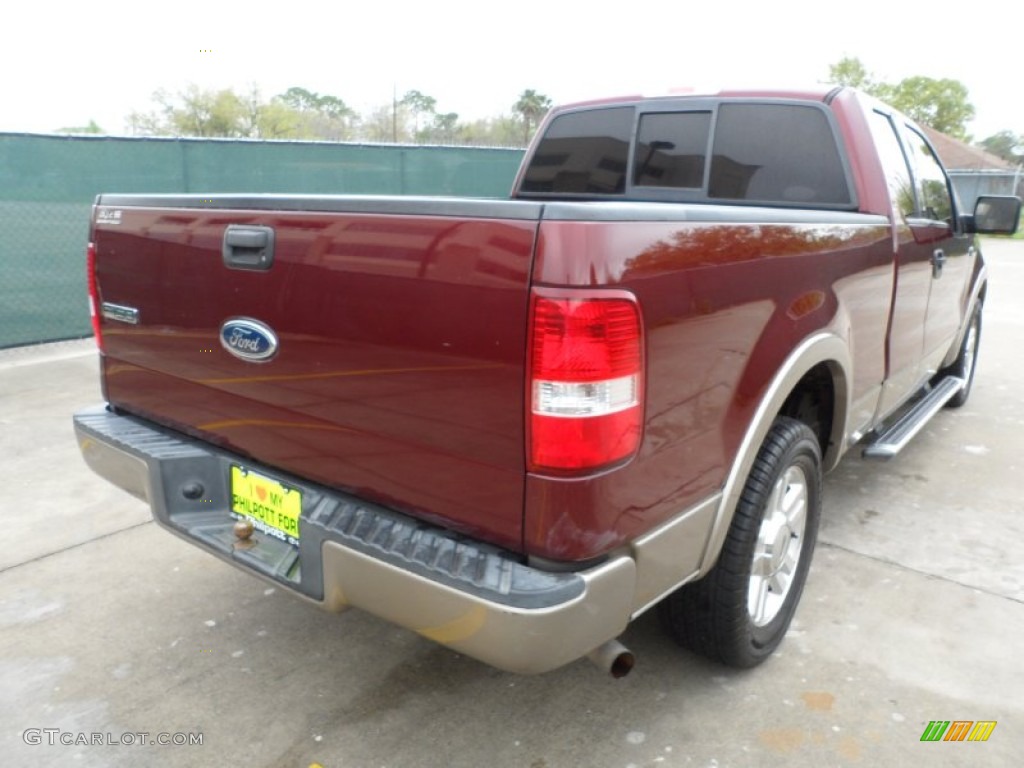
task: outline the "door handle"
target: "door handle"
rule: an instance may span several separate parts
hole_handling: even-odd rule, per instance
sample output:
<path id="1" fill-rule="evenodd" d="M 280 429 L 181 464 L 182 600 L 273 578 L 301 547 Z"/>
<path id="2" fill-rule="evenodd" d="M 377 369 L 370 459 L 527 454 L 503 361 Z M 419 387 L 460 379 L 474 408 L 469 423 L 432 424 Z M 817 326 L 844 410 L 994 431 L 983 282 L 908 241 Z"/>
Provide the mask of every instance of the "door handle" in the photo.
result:
<path id="1" fill-rule="evenodd" d="M 257 270 L 269 270 L 273 263 L 275 234 L 273 228 L 265 226 L 245 225 L 228 225 L 225 229 L 222 246 L 222 258 L 226 267 L 234 269 Z"/>
<path id="2" fill-rule="evenodd" d="M 937 278 L 941 277 L 943 268 L 947 257 L 942 249 L 935 249 L 932 255 L 931 262 L 932 264 L 933 278 Z"/>

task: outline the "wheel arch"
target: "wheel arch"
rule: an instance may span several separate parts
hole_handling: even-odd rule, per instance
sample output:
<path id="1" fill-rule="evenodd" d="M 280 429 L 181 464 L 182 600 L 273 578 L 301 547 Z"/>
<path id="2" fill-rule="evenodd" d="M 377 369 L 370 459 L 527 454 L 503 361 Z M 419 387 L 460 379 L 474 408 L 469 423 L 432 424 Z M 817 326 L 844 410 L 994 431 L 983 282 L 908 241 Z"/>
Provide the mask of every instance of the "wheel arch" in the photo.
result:
<path id="1" fill-rule="evenodd" d="M 850 355 L 846 342 L 833 333 L 819 333 L 804 340 L 787 358 L 768 386 L 745 433 L 726 479 L 697 577 L 703 576 L 714 566 L 724 542 L 746 480 L 759 450 L 777 416 L 786 415 L 808 423 L 808 403 L 819 400 L 818 415 L 808 424 L 818 437 L 822 453 L 822 467 L 825 472 L 835 467 L 845 450 L 847 419 L 850 408 Z M 822 397 L 829 402 L 827 407 L 820 403 Z"/>

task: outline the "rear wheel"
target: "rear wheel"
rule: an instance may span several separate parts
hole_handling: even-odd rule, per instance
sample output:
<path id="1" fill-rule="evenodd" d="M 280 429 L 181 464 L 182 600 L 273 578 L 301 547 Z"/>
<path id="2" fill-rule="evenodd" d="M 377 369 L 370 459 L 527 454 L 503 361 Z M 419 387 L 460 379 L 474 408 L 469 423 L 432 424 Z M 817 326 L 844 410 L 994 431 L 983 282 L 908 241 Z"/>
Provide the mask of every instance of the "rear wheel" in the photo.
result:
<path id="1" fill-rule="evenodd" d="M 970 393 L 975 373 L 981 333 L 981 305 L 979 304 L 973 312 L 957 358 L 950 367 L 940 372 L 939 377 L 950 375 L 962 378 L 965 382 L 963 388 L 946 403 L 946 407 L 957 408 L 965 404 Z"/>
<path id="2" fill-rule="evenodd" d="M 665 599 L 657 608 L 663 625 L 683 646 L 731 666 L 752 668 L 773 652 L 786 633 L 803 590 L 816 539 L 821 501 L 821 453 L 816 437 L 807 424 L 781 416 L 774 423 L 755 460 L 716 565 L 702 580 L 685 586 Z"/>

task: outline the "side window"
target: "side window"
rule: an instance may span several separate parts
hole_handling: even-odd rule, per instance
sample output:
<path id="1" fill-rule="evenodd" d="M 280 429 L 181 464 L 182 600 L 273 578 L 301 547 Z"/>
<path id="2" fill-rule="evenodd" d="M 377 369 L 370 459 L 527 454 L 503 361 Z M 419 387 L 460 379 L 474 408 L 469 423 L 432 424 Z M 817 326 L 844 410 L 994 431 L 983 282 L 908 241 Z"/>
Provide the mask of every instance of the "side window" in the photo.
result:
<path id="1" fill-rule="evenodd" d="M 711 119 L 711 112 L 646 113 L 640 116 L 634 163 L 633 185 L 682 188 L 703 188 L 705 162 Z"/>
<path id="2" fill-rule="evenodd" d="M 522 192 L 577 194 L 620 195 L 625 192 L 629 148 L 635 110 L 631 107 L 617 107 L 566 113 L 556 118 L 547 129 L 526 171 L 521 187 Z"/>
<path id="3" fill-rule="evenodd" d="M 852 202 L 847 179 L 832 129 L 824 113 L 815 107 L 778 104 L 722 104 L 718 112 L 710 174 L 709 197 L 757 202 L 823 205 L 846 205 Z"/>
<path id="4" fill-rule="evenodd" d="M 894 202 L 898 213 L 904 220 L 915 215 L 915 199 L 912 178 L 904 153 L 896 133 L 896 129 L 889 117 L 879 112 L 872 112 L 870 126 L 881 159 L 891 198 Z"/>
<path id="5" fill-rule="evenodd" d="M 911 161 L 915 174 L 918 203 L 916 215 L 934 221 L 942 221 L 952 225 L 953 221 L 953 208 L 946 175 L 923 136 L 910 126 L 906 126 L 905 136 Z"/>

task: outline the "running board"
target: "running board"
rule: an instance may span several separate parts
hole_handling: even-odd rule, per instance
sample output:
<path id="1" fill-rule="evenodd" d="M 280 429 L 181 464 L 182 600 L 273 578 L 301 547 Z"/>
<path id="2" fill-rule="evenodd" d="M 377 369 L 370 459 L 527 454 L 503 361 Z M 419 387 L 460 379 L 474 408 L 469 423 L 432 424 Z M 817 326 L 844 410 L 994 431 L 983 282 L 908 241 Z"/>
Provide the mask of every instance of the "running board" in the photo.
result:
<path id="1" fill-rule="evenodd" d="M 895 422 L 881 433 L 875 435 L 864 449 L 862 455 L 864 459 L 886 460 L 890 459 L 900 452 L 943 406 L 965 386 L 965 379 L 948 375 L 939 382 L 921 399 L 915 403 Z"/>

